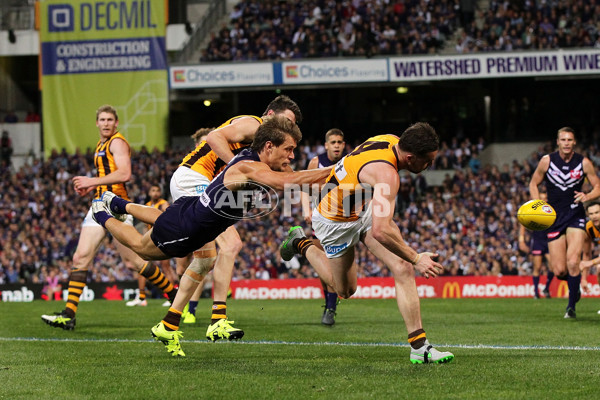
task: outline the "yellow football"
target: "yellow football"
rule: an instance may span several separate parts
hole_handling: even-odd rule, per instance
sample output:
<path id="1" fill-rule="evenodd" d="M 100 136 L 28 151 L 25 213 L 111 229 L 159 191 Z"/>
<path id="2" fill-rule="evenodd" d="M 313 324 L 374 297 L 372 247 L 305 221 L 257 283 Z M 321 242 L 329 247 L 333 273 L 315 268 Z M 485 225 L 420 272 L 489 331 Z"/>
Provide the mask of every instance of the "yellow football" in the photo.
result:
<path id="1" fill-rule="evenodd" d="M 530 230 L 537 231 L 545 230 L 552 226 L 556 219 L 556 213 L 552 206 L 543 200 L 530 200 L 519 207 L 517 215 L 518 221 L 526 228 Z"/>

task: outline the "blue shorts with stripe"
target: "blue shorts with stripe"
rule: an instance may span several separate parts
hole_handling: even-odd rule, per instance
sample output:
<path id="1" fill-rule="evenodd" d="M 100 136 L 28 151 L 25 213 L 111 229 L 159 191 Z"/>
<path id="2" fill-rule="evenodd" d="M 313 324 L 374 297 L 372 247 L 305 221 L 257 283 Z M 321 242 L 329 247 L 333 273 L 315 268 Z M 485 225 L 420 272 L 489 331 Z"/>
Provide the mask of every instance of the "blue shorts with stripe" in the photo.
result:
<path id="1" fill-rule="evenodd" d="M 171 257 L 183 257 L 200 248 L 207 243 L 213 240 L 230 226 L 211 210 L 200 203 L 200 196 L 185 196 L 178 199 L 171 205 L 157 218 L 151 233 L 151 240 L 163 253 Z"/>
<path id="2" fill-rule="evenodd" d="M 585 212 L 582 206 L 572 209 L 560 210 L 556 210 L 557 216 L 555 223 L 546 231 L 548 242 L 555 240 L 565 233 L 568 228 L 576 228 L 585 230 Z"/>

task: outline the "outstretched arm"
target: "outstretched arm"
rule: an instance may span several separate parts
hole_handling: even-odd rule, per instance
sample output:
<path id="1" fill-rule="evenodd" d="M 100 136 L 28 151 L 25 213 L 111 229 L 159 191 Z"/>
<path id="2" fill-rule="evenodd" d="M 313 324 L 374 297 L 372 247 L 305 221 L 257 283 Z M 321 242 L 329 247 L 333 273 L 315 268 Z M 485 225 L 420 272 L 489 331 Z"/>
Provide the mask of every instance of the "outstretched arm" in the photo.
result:
<path id="1" fill-rule="evenodd" d="M 230 149 L 229 144 L 234 143 L 251 142 L 254 138 L 256 131 L 260 125 L 256 119 L 248 116 L 244 116 L 234 120 L 228 125 L 222 128 L 211 131 L 207 136 L 206 140 L 210 147 L 221 159 L 227 163 L 235 156 Z"/>
<path id="2" fill-rule="evenodd" d="M 305 221 L 310 224 L 312 221 L 312 211 L 311 198 L 310 194 L 303 191 L 301 191 L 300 195 L 301 197 L 302 213 Z M 318 168 L 318 158 L 314 157 L 308 165 L 307 170 L 312 170 Z"/>
<path id="3" fill-rule="evenodd" d="M 295 172 L 285 172 L 273 171 L 265 164 L 261 162 L 251 161 L 242 161 L 230 168 L 226 173 L 224 180 L 224 185 L 231 189 L 236 189 L 232 186 L 242 182 L 253 181 L 270 187 L 276 190 L 284 190 L 287 185 L 298 185 L 320 183 L 324 182 L 325 178 L 329 175 L 332 167 L 328 167 L 319 169 Z"/>
<path id="4" fill-rule="evenodd" d="M 438 255 L 428 252 L 418 253 L 403 240 L 400 230 L 393 220 L 395 205 L 395 200 L 399 187 L 399 176 L 395 168 L 386 163 L 373 162 L 362 168 L 359 176 L 360 182 L 373 186 L 372 215 L 372 234 L 374 238 L 390 251 L 409 263 L 413 264 L 416 270 L 426 277 L 433 277 L 443 272 L 443 266 L 431 259 Z"/>

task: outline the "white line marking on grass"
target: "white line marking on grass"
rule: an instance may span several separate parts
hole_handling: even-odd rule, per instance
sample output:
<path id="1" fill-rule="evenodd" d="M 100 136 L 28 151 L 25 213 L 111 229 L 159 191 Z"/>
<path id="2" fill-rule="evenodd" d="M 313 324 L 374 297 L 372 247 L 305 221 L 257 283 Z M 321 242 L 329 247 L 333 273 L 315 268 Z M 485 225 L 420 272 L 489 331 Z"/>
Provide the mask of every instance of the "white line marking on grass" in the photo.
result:
<path id="1" fill-rule="evenodd" d="M 308 346 L 337 346 L 360 347 L 409 347 L 409 344 L 397 343 L 363 343 L 341 342 L 302 342 L 280 341 L 253 341 L 241 340 L 236 342 L 221 341 L 213 342 L 216 344 L 221 344 L 230 343 L 238 345 L 285 345 Z M 495 350 L 564 350 L 595 351 L 599 351 L 600 347 L 582 346 L 561 346 L 539 345 L 495 345 L 479 344 L 475 345 L 463 344 L 435 344 L 440 348 L 484 349 Z M 37 342 L 68 342 L 91 343 L 142 343 L 157 342 L 152 339 L 117 339 L 91 338 L 87 339 L 67 338 L 50 338 L 0 337 L 0 341 Z M 185 343 L 214 344 L 207 340 L 184 340 Z"/>

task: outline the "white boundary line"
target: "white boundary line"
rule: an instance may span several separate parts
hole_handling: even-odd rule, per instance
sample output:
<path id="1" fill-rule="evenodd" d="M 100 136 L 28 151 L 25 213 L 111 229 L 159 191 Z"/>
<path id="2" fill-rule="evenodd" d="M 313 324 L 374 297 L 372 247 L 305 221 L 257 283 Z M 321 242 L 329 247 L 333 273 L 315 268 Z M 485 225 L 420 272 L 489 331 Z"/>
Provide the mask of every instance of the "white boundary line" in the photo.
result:
<path id="1" fill-rule="evenodd" d="M 435 344 L 441 348 L 479 349 L 500 350 L 555 350 L 600 351 L 600 347 L 584 346 L 561 346 L 539 345 L 495 345 L 479 344 L 475 345 L 461 344 Z M 219 344 L 231 343 L 235 345 L 284 345 L 307 346 L 335 346 L 358 347 L 409 347 L 409 344 L 393 343 L 363 343 L 341 342 L 301 342 L 279 341 L 252 341 L 243 340 L 234 342 L 220 341 L 214 343 Z M 33 338 L 17 337 L 13 338 L 5 337 L 0 337 L 0 342 L 8 342 L 12 341 L 23 342 L 67 342 L 90 343 L 144 343 L 155 342 L 155 340 L 149 339 L 145 340 L 139 339 L 101 339 L 51 338 Z M 184 340 L 183 343 L 207 344 L 214 344 L 207 340 Z"/>

